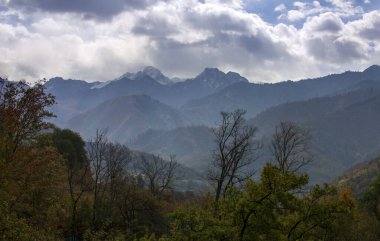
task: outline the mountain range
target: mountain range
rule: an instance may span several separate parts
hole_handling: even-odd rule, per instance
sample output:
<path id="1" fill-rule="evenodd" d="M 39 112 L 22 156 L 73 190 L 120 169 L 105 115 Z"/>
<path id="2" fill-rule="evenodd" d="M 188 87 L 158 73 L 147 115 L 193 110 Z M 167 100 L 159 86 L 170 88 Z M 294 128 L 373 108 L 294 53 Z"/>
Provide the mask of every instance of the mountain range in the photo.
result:
<path id="1" fill-rule="evenodd" d="M 91 109 L 105 101 L 122 96 L 133 95 L 147 95 L 167 105 L 177 108 L 188 102 L 189 100 L 206 96 L 232 84 L 240 82 L 248 82 L 248 80 L 236 73 L 230 72 L 224 73 L 214 68 L 207 68 L 197 76 L 180 82 L 176 82 L 166 77 L 158 70 L 152 67 L 147 67 L 143 70 L 133 74 L 129 73 L 125 74 L 116 80 L 112 80 L 101 83 L 97 82 L 91 83 L 81 80 L 65 80 L 59 77 L 51 79 L 46 83 L 47 90 L 55 96 L 58 103 L 53 110 L 58 116 L 55 124 L 64 125 L 69 119 L 82 112 Z"/>
<path id="2" fill-rule="evenodd" d="M 374 65 L 361 72 L 348 71 L 340 74 L 334 74 L 318 78 L 295 81 L 287 81 L 271 84 L 252 83 L 237 73 L 231 72 L 225 73 L 215 68 L 207 68 L 197 76 L 183 80 L 167 77 L 154 67 L 147 67 L 136 73 L 127 73 L 116 79 L 103 82 L 90 83 L 80 80 L 65 80 L 59 77 L 51 79 L 45 84 L 48 91 L 56 96 L 58 104 L 52 109 L 58 117 L 55 123 L 59 126 L 74 129 L 89 139 L 97 129 L 107 129 L 112 140 L 125 143 L 138 150 L 160 154 L 164 156 L 175 154 L 181 163 L 198 171 L 204 171 L 210 158 L 214 143 L 211 128 L 215 126 L 218 120 L 220 111 L 231 111 L 238 108 L 247 110 L 248 123 L 258 127 L 258 137 L 264 143 L 268 143 L 276 125 L 280 122 L 286 120 L 295 122 L 312 132 L 312 150 L 316 156 L 316 161 L 309 167 L 312 179 L 318 182 L 329 181 L 361 161 L 380 155 L 380 135 L 378 125 L 380 118 L 380 66 Z M 263 159 L 270 160 L 269 151 L 264 149 Z"/>

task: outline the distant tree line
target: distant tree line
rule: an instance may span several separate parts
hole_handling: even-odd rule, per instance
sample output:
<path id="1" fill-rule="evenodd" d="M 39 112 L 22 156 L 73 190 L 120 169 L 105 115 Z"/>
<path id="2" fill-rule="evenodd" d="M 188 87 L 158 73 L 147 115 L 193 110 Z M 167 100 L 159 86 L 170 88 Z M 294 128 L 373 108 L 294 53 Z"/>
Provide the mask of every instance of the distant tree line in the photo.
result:
<path id="1" fill-rule="evenodd" d="M 292 122 L 282 122 L 275 129 L 271 142 L 272 158 L 260 171 L 255 165 L 262 145 L 255 137 L 257 129 L 246 124 L 244 117 L 245 111 L 222 112 L 219 124 L 214 130 L 215 146 L 207 174 L 207 178 L 212 188 L 203 194 L 175 191 L 176 170 L 180 167 L 173 156 L 167 161 L 158 156 L 141 154 L 137 156 L 126 146 L 108 141 L 106 131 L 99 130 L 94 134 L 94 138 L 86 142 L 76 133 L 70 130 L 57 128 L 47 121 L 55 115 L 48 110 L 55 102 L 54 96 L 46 93 L 42 82 L 31 86 L 23 82 L 8 82 L 0 80 L 0 240 L 186 240 L 364 240 L 380 240 L 380 234 L 380 176 L 359 199 L 354 198 L 349 188 L 338 189 L 330 185 L 308 185 L 309 177 L 301 168 L 311 162 L 312 156 L 309 150 L 310 134 Z"/>

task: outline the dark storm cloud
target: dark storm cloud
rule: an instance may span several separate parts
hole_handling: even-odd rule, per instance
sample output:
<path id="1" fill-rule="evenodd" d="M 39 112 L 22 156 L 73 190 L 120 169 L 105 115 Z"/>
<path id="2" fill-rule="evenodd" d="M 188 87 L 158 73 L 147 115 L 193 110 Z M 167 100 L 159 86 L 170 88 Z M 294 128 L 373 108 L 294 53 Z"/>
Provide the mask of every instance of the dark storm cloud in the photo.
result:
<path id="1" fill-rule="evenodd" d="M 81 14 L 86 18 L 94 18 L 105 19 L 110 18 L 128 9 L 142 9 L 153 3 L 159 0 L 12 0 L 8 3 L 10 7 L 21 8 L 27 10 L 32 10 L 36 9 L 44 11 L 53 12 L 69 12 Z"/>
<path id="2" fill-rule="evenodd" d="M 228 12 L 218 12 L 214 13 L 204 14 L 193 12 L 188 12 L 184 17 L 185 21 L 191 24 L 192 27 L 198 29 L 208 29 L 214 31 L 228 31 L 245 32 L 249 32 L 249 23 L 243 19 L 240 19 L 236 16 L 235 16 Z"/>
<path id="3" fill-rule="evenodd" d="M 274 43 L 272 39 L 264 34 L 259 32 L 257 35 L 244 36 L 240 36 L 239 39 L 239 43 L 248 51 L 254 55 L 265 60 L 268 59 L 276 59 L 289 57 L 289 55 L 287 51 L 286 52 L 286 47 L 279 43 Z"/>
<path id="4" fill-rule="evenodd" d="M 159 38 L 167 36 L 167 35 L 175 33 L 179 31 L 169 23 L 166 19 L 162 18 L 141 18 L 135 25 L 132 29 L 132 32 L 139 35 L 146 35 L 151 37 L 155 37 Z"/>

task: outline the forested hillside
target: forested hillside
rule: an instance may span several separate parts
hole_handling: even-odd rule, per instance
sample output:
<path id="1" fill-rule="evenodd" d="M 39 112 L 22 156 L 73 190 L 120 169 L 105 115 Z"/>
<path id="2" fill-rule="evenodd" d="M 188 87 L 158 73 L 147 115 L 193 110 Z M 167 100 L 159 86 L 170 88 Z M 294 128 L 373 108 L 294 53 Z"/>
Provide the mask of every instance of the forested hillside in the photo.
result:
<path id="1" fill-rule="evenodd" d="M 251 139 L 257 134 L 257 129 L 250 126 L 245 119 L 245 111 L 241 110 L 223 113 L 213 132 L 215 144 L 212 148 L 206 179 L 211 186 L 202 190 L 176 191 L 175 184 L 182 179 L 178 174 L 181 168 L 173 155 L 166 160 L 158 156 L 131 151 L 127 146 L 108 141 L 106 132 L 98 130 L 87 144 L 78 134 L 70 130 L 57 128 L 48 122 L 54 116 L 47 109 L 55 103 L 54 96 L 47 94 L 42 84 L 37 84 L 32 87 L 22 82 L 17 83 L 0 81 L 0 179 L 0 240 L 9 240 L 210 240 L 358 240 L 371 241 L 379 239 L 379 213 L 378 208 L 380 175 L 357 201 L 348 188 L 337 188 L 332 185 L 309 185 L 309 177 L 305 172 L 310 156 L 308 149 L 309 133 L 293 122 L 282 122 L 276 127 L 272 140 L 273 162 L 264 164 L 258 179 L 253 179 L 254 170 L 252 165 L 259 159 L 260 144 Z"/>

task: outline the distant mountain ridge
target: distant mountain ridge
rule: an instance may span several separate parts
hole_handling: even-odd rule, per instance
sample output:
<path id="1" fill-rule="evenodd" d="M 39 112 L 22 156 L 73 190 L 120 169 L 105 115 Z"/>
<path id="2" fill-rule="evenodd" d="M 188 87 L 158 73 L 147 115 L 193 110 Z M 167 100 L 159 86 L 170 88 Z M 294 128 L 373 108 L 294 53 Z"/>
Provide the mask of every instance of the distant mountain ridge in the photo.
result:
<path id="1" fill-rule="evenodd" d="M 133 95 L 147 95 L 163 103 L 174 107 L 178 107 L 192 99 L 208 95 L 235 83 L 243 81 L 248 82 L 248 80 L 236 73 L 230 72 L 226 74 L 217 69 L 206 69 L 199 75 L 194 78 L 179 82 L 167 84 L 162 84 L 159 82 L 168 81 L 169 78 L 165 76 L 158 70 L 151 67 L 146 67 L 143 71 L 133 74 L 128 73 L 118 79 L 109 81 L 105 83 L 89 83 L 79 80 L 65 80 L 59 77 L 49 80 L 45 85 L 48 91 L 56 96 L 58 104 L 52 110 L 58 114 L 57 124 L 62 125 L 69 119 L 82 112 L 94 107 L 104 101 L 122 96 Z"/>
<path id="2" fill-rule="evenodd" d="M 143 77 L 147 76 L 155 80 L 159 83 L 163 85 L 167 85 L 174 84 L 175 82 L 166 76 L 161 73 L 161 71 L 156 68 L 151 66 L 148 66 L 143 69 L 143 70 L 136 73 L 130 73 L 128 72 L 117 79 L 121 79 L 126 78 L 134 80 L 143 78 Z"/>
<path id="3" fill-rule="evenodd" d="M 108 130 L 108 136 L 113 140 L 125 143 L 134 137 L 150 129 L 160 129 L 167 130 L 182 126 L 190 125 L 190 123 L 181 113 L 174 109 L 157 101 L 146 95 L 132 95 L 108 100 L 91 109 L 76 116 L 68 121 L 67 127 L 80 133 L 85 138 L 89 138 L 93 137 L 97 129 L 104 129 Z"/>
<path id="4" fill-rule="evenodd" d="M 309 172 L 312 183 L 331 181 L 351 166 L 380 155 L 380 130 L 379 126 L 380 120 L 380 90 L 374 89 L 363 89 L 333 96 L 320 97 L 308 100 L 287 103 L 267 109 L 254 118 L 247 120 L 247 123 L 258 128 L 256 139 L 262 141 L 264 147 L 260 152 L 260 160 L 256 163 L 258 170 L 263 162 L 271 161 L 270 139 L 277 125 L 282 121 L 291 121 L 310 131 L 311 137 L 311 151 L 314 156 L 314 161 L 302 170 Z M 163 130 L 146 132 L 136 137 L 130 146 L 138 150 L 155 153 L 165 156 L 175 153 L 182 164 L 189 166 L 200 172 L 205 171 L 211 159 L 212 150 L 216 148 L 212 131 L 191 126 L 184 128 L 179 128 L 167 131 Z"/>
<path id="5" fill-rule="evenodd" d="M 46 83 L 47 90 L 57 97 L 58 104 L 53 110 L 58 116 L 56 123 L 60 125 L 79 113 L 94 107 L 104 101 L 122 96 L 133 95 L 148 95 L 172 107 L 179 108 L 196 124 L 214 125 L 221 110 L 228 111 L 238 108 L 247 109 L 247 117 L 252 117 L 269 107 L 288 102 L 302 100 L 345 92 L 357 89 L 373 87 L 380 88 L 380 66 L 374 65 L 361 72 L 352 72 L 348 71 L 341 74 L 336 74 L 314 79 L 308 79 L 295 82 L 289 81 L 272 84 L 261 84 L 249 83 L 247 79 L 234 72 L 225 73 L 215 68 L 207 68 L 194 78 L 171 84 L 162 85 L 160 81 L 170 79 L 153 67 L 148 67 L 134 74 L 127 74 L 120 78 L 103 83 L 89 83 L 79 80 L 64 80 L 60 78 L 53 78 Z"/>
<path id="6" fill-rule="evenodd" d="M 309 168 L 313 182 L 330 181 L 345 170 L 361 161 L 372 158 L 380 154 L 380 134 L 377 126 L 380 121 L 380 66 L 374 65 L 361 72 L 346 72 L 313 79 L 266 84 L 249 83 L 247 79 L 236 73 L 230 72 L 225 73 L 215 68 L 208 68 L 193 78 L 174 83 L 160 83 L 165 76 L 158 70 L 150 67 L 133 74 L 127 74 L 118 79 L 103 83 L 89 83 L 78 80 L 64 80 L 60 78 L 52 79 L 46 83 L 47 90 L 57 97 L 58 104 L 53 110 L 59 117 L 57 123 L 61 126 L 71 128 L 79 132 L 86 138 L 92 136 L 98 128 L 108 128 L 113 141 L 127 143 L 137 150 L 155 153 L 165 156 L 176 154 L 180 163 L 204 172 L 210 157 L 214 142 L 208 128 L 216 125 L 220 111 L 231 111 L 238 108 L 247 110 L 246 118 L 253 118 L 249 122 L 259 127 L 258 136 L 267 142 L 279 121 L 289 120 L 298 123 L 303 127 L 311 129 L 313 137 L 313 150 L 319 158 Z M 264 150 L 263 161 L 269 161 L 268 150 Z"/>
<path id="7" fill-rule="evenodd" d="M 190 116 L 193 122 L 208 125 L 212 125 L 217 119 L 221 110 L 226 111 L 231 111 L 235 109 L 240 108 L 247 110 L 247 117 L 253 117 L 260 112 L 270 107 L 288 102 L 306 100 L 313 98 L 336 94 L 362 88 L 380 88 L 380 66 L 374 65 L 361 72 L 353 72 L 347 71 L 341 74 L 335 74 L 313 79 L 306 79 L 295 82 L 291 81 L 281 82 L 273 84 L 264 84 L 246 83 L 242 82 L 230 85 L 230 86 L 212 94 L 198 99 L 192 100 L 181 107 L 182 111 Z"/>

